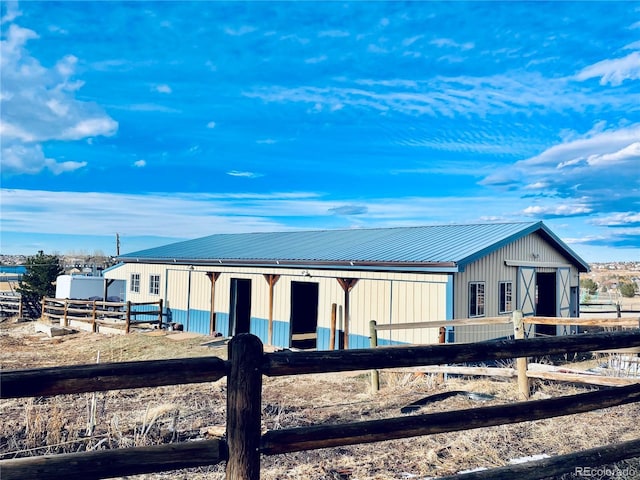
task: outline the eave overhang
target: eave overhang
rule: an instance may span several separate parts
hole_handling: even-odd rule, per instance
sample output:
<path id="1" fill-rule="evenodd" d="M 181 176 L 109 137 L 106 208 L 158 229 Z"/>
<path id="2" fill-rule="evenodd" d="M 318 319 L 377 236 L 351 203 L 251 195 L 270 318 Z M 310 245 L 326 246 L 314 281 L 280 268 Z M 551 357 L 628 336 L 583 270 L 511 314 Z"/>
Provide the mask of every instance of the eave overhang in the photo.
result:
<path id="1" fill-rule="evenodd" d="M 357 270 L 407 272 L 454 273 L 459 272 L 458 265 L 454 262 L 378 262 L 356 261 L 326 261 L 306 260 L 244 259 L 223 259 L 153 258 L 119 257 L 118 260 L 123 263 L 133 263 L 202 266 L 214 267 L 218 266 L 279 268 L 310 269 L 310 268 L 328 270 L 332 269 L 341 270 Z"/>

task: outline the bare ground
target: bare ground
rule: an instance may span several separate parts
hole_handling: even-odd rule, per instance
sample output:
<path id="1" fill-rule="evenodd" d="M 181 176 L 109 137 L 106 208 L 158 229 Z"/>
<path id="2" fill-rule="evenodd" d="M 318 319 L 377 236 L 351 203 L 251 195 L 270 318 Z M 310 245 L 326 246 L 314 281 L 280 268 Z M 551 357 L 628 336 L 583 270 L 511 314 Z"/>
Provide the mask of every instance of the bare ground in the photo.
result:
<path id="1" fill-rule="evenodd" d="M 446 434 L 266 457 L 262 459 L 263 479 L 417 479 L 451 474 L 468 468 L 504 466 L 510 459 L 537 454 L 563 454 L 638 437 L 637 422 L 640 406 L 633 404 L 567 417 Z M 144 445 L 207 438 L 225 431 L 226 383 L 224 379 L 214 383 L 0 401 L 0 458 Z M 493 395 L 495 399 L 482 403 L 463 396 L 453 397 L 422 408 L 419 413 L 453 410 L 518 401 L 515 382 L 492 380 L 450 379 L 444 384 L 436 376 L 382 372 L 382 390 L 372 396 L 367 374 L 328 374 L 264 379 L 263 404 L 263 429 L 275 429 L 324 423 L 337 423 L 399 416 L 401 407 L 427 395 L 452 390 L 463 390 Z M 137 333 L 126 336 L 80 333 L 51 339 L 34 331 L 33 323 L 17 323 L 9 320 L 0 324 L 0 366 L 4 369 L 95 363 L 99 351 L 100 362 L 206 356 L 226 357 L 226 347 L 210 348 L 201 345 L 207 336 L 176 341 L 167 336 L 155 336 Z M 141 479 L 224 479 L 224 465 L 130 477 Z M 593 388 L 540 382 L 535 384 L 535 399 L 577 393 Z M 625 477 L 593 476 L 589 478 L 640 478 L 640 462 L 633 460 L 617 465 L 622 469 L 630 466 Z M 96 407 L 94 433 L 87 431 L 93 403 Z M 566 475 L 566 479 L 583 477 Z"/>

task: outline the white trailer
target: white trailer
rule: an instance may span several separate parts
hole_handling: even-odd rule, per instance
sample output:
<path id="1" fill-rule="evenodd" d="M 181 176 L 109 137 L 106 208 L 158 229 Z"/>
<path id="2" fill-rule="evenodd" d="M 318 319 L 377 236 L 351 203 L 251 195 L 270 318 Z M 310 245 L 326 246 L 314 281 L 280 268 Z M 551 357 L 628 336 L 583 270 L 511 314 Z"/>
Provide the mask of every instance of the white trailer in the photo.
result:
<path id="1" fill-rule="evenodd" d="M 56 282 L 56 298 L 83 300 L 92 299 L 92 300 L 125 301 L 126 283 L 124 280 L 115 280 L 98 277 L 75 275 L 62 275 L 57 277 Z"/>

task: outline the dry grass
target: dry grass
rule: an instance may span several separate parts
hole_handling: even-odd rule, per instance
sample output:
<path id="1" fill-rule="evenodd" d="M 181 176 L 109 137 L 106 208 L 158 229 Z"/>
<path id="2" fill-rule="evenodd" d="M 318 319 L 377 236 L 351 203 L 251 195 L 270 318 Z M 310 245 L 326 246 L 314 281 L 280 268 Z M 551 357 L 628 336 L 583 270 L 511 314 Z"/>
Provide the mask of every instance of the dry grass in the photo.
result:
<path id="1" fill-rule="evenodd" d="M 509 459 L 543 453 L 551 455 L 562 454 L 637 437 L 638 405 L 628 405 L 568 417 L 406 439 L 266 457 L 262 460 L 263 479 L 348 479 L 369 480 L 423 478 L 451 474 L 464 469 L 505 465 Z M 146 445 L 206 438 L 224 429 L 226 402 L 226 383 L 224 379 L 211 384 L 174 386 L 28 399 L 0 401 L 0 458 Z M 417 375 L 413 373 L 381 372 L 381 392 L 372 396 L 367 374 L 324 374 L 264 379 L 263 406 L 263 429 L 278 429 L 316 424 L 332 424 L 399 416 L 401 407 L 430 394 L 453 390 L 462 390 L 493 395 L 493 400 L 480 402 L 457 396 L 423 407 L 418 413 L 423 413 L 470 408 L 480 405 L 512 403 L 518 399 L 513 381 L 452 379 L 443 384 L 436 375 Z M 174 342 L 166 338 L 137 334 L 126 336 L 108 336 L 80 333 L 52 340 L 32 332 L 33 325 L 4 322 L 0 327 L 0 358 L 3 368 L 29 367 L 94 363 L 99 350 L 101 362 L 227 354 L 224 348 L 212 349 L 201 346 L 202 339 Z M 130 477 L 142 479 L 224 479 L 224 465 Z M 538 381 L 534 398 L 545 398 L 582 392 L 590 388 Z M 96 422 L 89 435 L 87 428 L 93 414 Z"/>

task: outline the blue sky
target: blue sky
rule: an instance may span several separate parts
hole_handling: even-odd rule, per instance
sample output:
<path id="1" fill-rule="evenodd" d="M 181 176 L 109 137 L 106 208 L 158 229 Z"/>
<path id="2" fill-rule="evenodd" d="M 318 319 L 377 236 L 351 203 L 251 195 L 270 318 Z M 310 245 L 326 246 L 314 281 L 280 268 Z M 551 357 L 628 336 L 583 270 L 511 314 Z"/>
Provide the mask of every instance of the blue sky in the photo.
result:
<path id="1" fill-rule="evenodd" d="M 2 2 L 1 112 L 2 170 L 1 254 L 100 250 L 115 255 L 115 233 L 120 235 L 122 253 L 215 233 L 542 220 L 587 261 L 640 260 L 640 2 L 468 2 L 21 2 Z"/>

